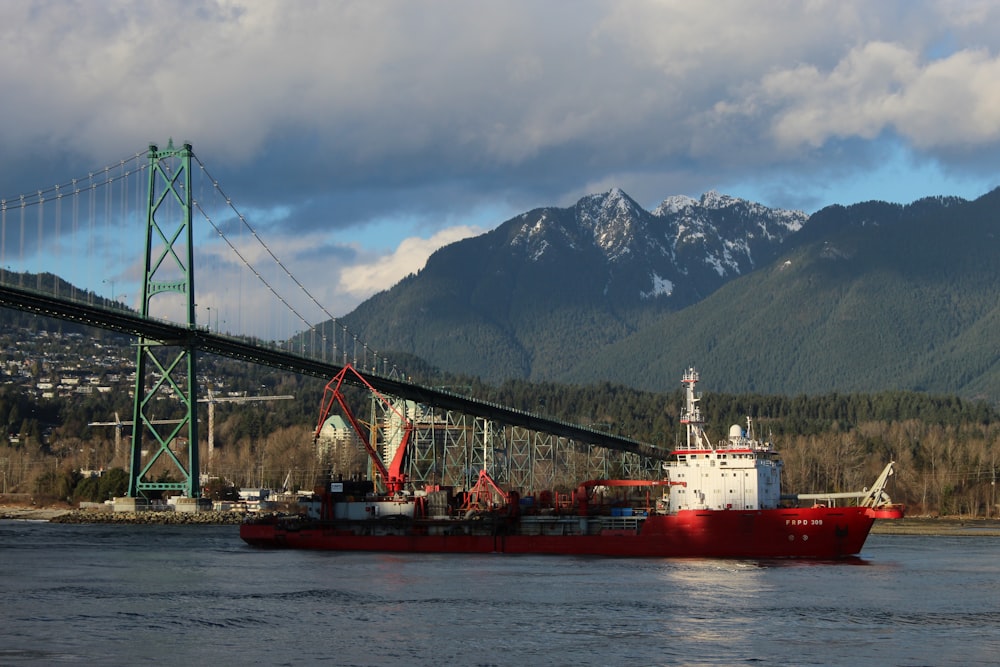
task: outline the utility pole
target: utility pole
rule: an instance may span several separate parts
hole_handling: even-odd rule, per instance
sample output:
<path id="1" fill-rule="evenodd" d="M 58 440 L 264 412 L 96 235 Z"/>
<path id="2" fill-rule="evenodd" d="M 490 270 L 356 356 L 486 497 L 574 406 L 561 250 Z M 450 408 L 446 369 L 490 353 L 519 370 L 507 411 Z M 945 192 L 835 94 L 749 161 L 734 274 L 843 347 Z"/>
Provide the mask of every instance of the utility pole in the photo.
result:
<path id="1" fill-rule="evenodd" d="M 991 463 L 991 470 L 992 474 L 991 485 L 991 497 L 990 506 L 988 509 L 987 518 L 992 518 L 995 509 L 996 473 L 996 469 L 995 456 Z"/>

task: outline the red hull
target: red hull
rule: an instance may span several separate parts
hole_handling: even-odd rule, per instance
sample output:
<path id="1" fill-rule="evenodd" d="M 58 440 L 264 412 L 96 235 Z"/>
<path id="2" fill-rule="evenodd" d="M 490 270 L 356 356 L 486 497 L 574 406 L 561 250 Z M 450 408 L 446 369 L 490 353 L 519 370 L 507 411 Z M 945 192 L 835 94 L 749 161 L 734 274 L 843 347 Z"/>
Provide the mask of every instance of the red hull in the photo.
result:
<path id="1" fill-rule="evenodd" d="M 393 534 L 357 534 L 358 523 L 333 526 L 307 522 L 300 525 L 271 522 L 248 523 L 241 526 L 240 537 L 249 544 L 261 547 L 322 550 L 433 553 L 489 553 L 614 556 L 627 557 L 799 558 L 830 559 L 853 556 L 860 553 L 876 517 L 871 509 L 862 507 L 829 508 L 816 507 L 751 511 L 682 511 L 674 515 L 653 515 L 639 522 L 639 530 L 604 531 L 600 534 L 538 535 L 517 534 L 518 524 L 505 525 L 494 534 L 423 534 L 419 521 Z M 901 511 L 891 517 L 882 510 L 882 518 L 899 518 Z"/>

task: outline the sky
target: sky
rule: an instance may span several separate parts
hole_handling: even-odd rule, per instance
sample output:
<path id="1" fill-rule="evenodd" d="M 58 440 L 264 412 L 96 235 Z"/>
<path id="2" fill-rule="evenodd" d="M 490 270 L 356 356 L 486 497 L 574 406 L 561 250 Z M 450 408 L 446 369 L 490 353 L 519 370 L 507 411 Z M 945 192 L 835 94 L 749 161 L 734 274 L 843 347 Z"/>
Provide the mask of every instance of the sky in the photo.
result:
<path id="1" fill-rule="evenodd" d="M 186 142 L 272 251 L 330 313 L 339 316 L 420 268 L 437 247 L 484 232 L 525 211 L 544 206 L 570 206 L 583 196 L 619 187 L 649 210 L 671 195 L 699 196 L 710 189 L 775 207 L 813 212 L 825 206 L 877 199 L 905 203 L 936 194 L 975 198 L 996 187 L 1000 150 L 1000 3 L 972 0 L 912 1 L 645 1 L 593 0 L 231 1 L 8 0 L 0 9 L 0 198 L 56 185 L 168 141 Z M 134 267 L 101 275 L 123 291 L 135 275 Z M 205 303 L 225 297 L 221 279 L 206 286 Z"/>

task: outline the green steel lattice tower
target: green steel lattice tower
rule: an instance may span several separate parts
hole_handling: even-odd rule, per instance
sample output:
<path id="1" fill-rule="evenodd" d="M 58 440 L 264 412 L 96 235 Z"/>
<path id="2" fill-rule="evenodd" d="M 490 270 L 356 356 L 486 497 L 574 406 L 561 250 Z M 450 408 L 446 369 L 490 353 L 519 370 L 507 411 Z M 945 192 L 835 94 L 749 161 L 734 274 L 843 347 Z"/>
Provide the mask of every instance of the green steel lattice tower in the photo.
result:
<path id="1" fill-rule="evenodd" d="M 197 418 L 196 354 L 194 346 L 185 341 L 170 342 L 152 341 L 140 336 L 137 346 L 129 491 L 129 497 L 146 497 L 149 491 L 180 491 L 192 499 L 200 496 Z M 144 277 L 142 282 L 141 317 L 165 317 L 166 307 L 185 308 L 188 328 L 196 327 L 194 295 L 191 166 L 192 151 L 190 143 L 176 149 L 171 140 L 163 151 L 152 144 L 149 148 L 148 198 Z M 153 409 L 181 412 L 179 419 L 155 419 Z M 160 308 L 154 313 L 154 300 Z"/>

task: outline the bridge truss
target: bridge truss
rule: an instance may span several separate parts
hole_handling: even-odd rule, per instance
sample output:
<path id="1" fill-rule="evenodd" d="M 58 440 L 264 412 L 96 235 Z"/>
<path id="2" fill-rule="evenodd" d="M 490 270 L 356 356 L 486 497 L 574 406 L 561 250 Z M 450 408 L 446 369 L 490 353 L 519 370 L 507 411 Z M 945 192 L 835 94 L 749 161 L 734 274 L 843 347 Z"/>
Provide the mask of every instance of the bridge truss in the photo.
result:
<path id="1" fill-rule="evenodd" d="M 480 470 L 486 470 L 498 484 L 526 495 L 534 491 L 559 489 L 570 490 L 583 480 L 623 477 L 633 479 L 654 479 L 660 474 L 659 460 L 635 452 L 618 451 L 572 438 L 528 429 L 457 411 L 437 408 L 402 399 L 391 400 L 393 410 L 372 400 L 367 439 L 377 444 L 386 466 L 395 454 L 395 445 L 402 431 L 397 415 L 404 414 L 412 427 L 409 439 L 409 456 L 404 470 L 408 485 L 414 489 L 436 484 L 468 489 L 476 483 Z M 337 470 L 334 460 L 344 460 L 334 455 L 335 448 L 358 446 L 350 438 L 337 443 L 324 442 L 319 450 L 329 452 L 332 475 L 350 476 L 358 472 L 350 469 Z"/>

